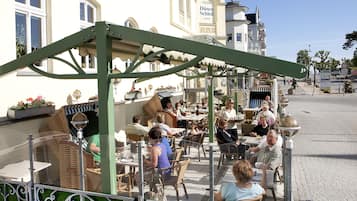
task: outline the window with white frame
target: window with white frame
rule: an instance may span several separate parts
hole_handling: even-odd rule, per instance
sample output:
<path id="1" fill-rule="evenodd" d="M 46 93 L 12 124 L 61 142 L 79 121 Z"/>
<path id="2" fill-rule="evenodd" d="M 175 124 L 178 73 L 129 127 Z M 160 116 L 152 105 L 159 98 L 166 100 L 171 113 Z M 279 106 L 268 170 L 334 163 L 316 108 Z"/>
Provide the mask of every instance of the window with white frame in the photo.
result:
<path id="1" fill-rule="evenodd" d="M 83 29 L 94 25 L 96 20 L 96 14 L 97 10 L 95 5 L 88 0 L 80 0 L 80 28 Z M 81 57 L 81 67 L 84 69 L 90 70 L 91 69 L 95 69 L 97 60 L 96 61 L 96 57 L 93 55 L 89 54 L 89 55 Z"/>
<path id="2" fill-rule="evenodd" d="M 237 42 L 241 42 L 242 40 L 242 33 L 236 33 L 236 40 Z"/>
<path id="3" fill-rule="evenodd" d="M 171 0 L 172 10 L 173 12 L 171 13 L 172 17 L 172 23 L 175 25 L 185 29 L 191 30 L 192 22 L 192 0 Z"/>
<path id="4" fill-rule="evenodd" d="M 93 26 L 96 20 L 96 6 L 89 1 L 87 0 L 80 0 L 80 19 L 81 29 L 91 26 Z"/>
<path id="5" fill-rule="evenodd" d="M 46 11 L 45 0 L 15 0 L 15 14 L 16 46 L 16 54 L 17 58 L 34 51 L 42 47 L 46 44 Z M 39 61 L 35 65 L 42 70 L 47 71 L 47 67 L 44 62 Z M 33 71 L 23 70 L 19 70 L 22 72 L 28 73 Z"/>
<path id="6" fill-rule="evenodd" d="M 124 26 L 131 28 L 139 29 L 139 25 L 135 19 L 131 17 L 130 17 L 124 22 Z M 127 61 L 125 61 L 125 65 L 127 69 L 131 64 L 131 59 L 127 59 Z M 135 70 L 136 72 L 140 72 L 140 66 L 138 66 Z"/>

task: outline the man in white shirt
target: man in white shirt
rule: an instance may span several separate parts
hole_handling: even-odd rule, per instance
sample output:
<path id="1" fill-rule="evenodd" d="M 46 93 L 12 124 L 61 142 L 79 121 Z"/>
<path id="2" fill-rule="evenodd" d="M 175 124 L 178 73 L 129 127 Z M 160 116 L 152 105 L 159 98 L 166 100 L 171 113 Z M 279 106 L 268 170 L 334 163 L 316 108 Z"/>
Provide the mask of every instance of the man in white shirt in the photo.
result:
<path id="1" fill-rule="evenodd" d="M 127 125 L 126 129 L 125 130 L 126 133 L 129 134 L 137 135 L 142 136 L 147 136 L 148 132 L 149 132 L 149 128 L 144 126 L 140 124 L 140 116 L 138 115 L 134 115 L 132 119 L 133 123 Z"/>
<path id="2" fill-rule="evenodd" d="M 277 145 L 278 136 L 275 131 L 276 130 L 270 130 L 267 135 L 265 144 L 263 143 L 256 147 L 252 147 L 247 151 L 257 153 L 257 161 L 255 162 L 259 162 L 262 164 L 259 168 L 264 167 L 267 169 L 275 170 L 278 166 L 279 167 L 282 162 L 282 156 L 281 145 Z"/>

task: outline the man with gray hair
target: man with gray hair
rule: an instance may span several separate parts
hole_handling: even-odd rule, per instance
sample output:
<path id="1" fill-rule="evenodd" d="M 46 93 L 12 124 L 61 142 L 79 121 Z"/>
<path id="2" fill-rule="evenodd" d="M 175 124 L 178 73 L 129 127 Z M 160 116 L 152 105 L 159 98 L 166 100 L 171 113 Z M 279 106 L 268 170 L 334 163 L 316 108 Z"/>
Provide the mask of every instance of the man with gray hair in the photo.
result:
<path id="1" fill-rule="evenodd" d="M 256 164 L 257 168 L 261 168 L 264 167 L 267 169 L 275 170 L 278 166 L 279 167 L 282 161 L 282 154 L 281 145 L 280 147 L 278 143 L 277 145 L 278 136 L 275 130 L 269 130 L 266 138 L 266 142 L 265 143 L 261 143 L 259 146 L 250 148 L 249 152 L 257 153 L 257 157 Z"/>

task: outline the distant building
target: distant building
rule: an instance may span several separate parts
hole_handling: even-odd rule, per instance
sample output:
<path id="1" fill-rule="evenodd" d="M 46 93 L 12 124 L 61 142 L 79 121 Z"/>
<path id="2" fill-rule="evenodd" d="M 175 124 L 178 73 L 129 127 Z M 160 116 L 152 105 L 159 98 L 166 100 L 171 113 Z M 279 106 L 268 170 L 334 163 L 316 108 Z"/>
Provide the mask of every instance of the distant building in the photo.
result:
<path id="1" fill-rule="evenodd" d="M 248 24 L 250 23 L 247 19 L 245 14 L 248 9 L 246 6 L 243 6 L 238 3 L 240 2 L 228 2 L 226 5 L 226 32 L 227 36 L 226 43 L 227 47 L 228 47 L 246 52 L 248 52 Z"/>
<path id="2" fill-rule="evenodd" d="M 266 55 L 266 38 L 265 27 L 263 22 L 261 22 L 260 16 L 260 12 L 258 8 L 257 7 L 255 13 L 246 14 L 246 18 L 251 22 L 248 26 L 248 52 L 254 53 L 260 55 Z"/>
<path id="3" fill-rule="evenodd" d="M 257 7 L 255 13 L 245 14 L 248 10 L 247 6 L 242 5 L 237 1 L 233 1 L 226 3 L 226 43 L 227 47 L 246 52 L 262 55 L 266 55 L 266 41 L 265 28 L 263 23 L 261 22 L 259 9 Z M 251 75 L 248 80 L 243 74 L 239 78 L 239 85 L 243 88 L 249 88 L 253 87 L 254 79 Z M 240 71 L 244 72 L 243 67 Z"/>

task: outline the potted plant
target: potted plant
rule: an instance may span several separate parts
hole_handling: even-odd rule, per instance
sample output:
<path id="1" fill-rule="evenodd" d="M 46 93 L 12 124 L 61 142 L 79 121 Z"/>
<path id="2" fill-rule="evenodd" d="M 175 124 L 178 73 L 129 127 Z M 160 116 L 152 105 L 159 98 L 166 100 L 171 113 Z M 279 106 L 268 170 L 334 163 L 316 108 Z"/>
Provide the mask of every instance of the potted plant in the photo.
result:
<path id="1" fill-rule="evenodd" d="M 36 116 L 42 115 L 49 114 L 53 113 L 55 111 L 55 107 L 52 102 L 44 100 L 42 96 L 38 96 L 38 97 L 34 99 L 30 97 L 31 98 L 27 98 L 25 102 L 23 101 L 19 101 L 16 105 L 9 108 L 7 112 L 7 117 L 10 119 L 21 119 Z"/>

